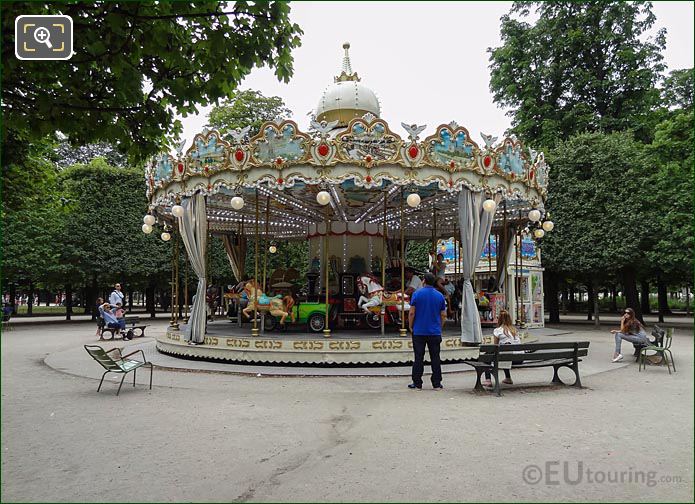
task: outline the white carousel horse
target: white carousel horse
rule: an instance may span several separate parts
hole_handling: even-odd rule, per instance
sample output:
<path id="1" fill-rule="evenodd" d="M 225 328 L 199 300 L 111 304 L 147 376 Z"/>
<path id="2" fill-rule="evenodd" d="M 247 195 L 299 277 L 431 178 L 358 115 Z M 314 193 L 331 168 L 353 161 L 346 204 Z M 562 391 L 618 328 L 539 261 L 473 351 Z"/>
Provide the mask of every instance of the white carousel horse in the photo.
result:
<path id="1" fill-rule="evenodd" d="M 403 293 L 401 290 L 390 292 L 386 292 L 374 275 L 365 274 L 358 277 L 357 282 L 361 295 L 358 301 L 358 307 L 367 313 L 371 313 L 373 309 L 383 304 L 387 306 L 392 305 L 396 305 L 400 311 L 402 305 L 401 300 Z M 408 297 L 406 294 L 403 306 L 404 311 L 408 311 L 410 307 L 408 301 Z"/>

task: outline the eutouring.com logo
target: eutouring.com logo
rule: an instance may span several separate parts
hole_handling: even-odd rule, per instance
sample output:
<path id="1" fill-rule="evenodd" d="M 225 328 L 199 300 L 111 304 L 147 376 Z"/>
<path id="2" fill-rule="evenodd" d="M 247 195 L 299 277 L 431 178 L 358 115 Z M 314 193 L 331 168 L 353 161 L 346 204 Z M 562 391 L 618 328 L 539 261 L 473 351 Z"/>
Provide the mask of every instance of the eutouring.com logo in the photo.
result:
<path id="1" fill-rule="evenodd" d="M 601 484 L 610 484 L 629 485 L 634 484 L 643 485 L 650 488 L 660 484 L 682 483 L 681 476 L 661 475 L 652 470 L 647 471 L 637 470 L 633 467 L 623 470 L 614 469 L 602 470 L 594 470 L 587 466 L 581 461 L 556 461 L 547 461 L 541 465 L 528 465 L 522 469 L 522 479 L 527 484 L 533 485 L 542 484 L 551 486 L 560 485 Z"/>

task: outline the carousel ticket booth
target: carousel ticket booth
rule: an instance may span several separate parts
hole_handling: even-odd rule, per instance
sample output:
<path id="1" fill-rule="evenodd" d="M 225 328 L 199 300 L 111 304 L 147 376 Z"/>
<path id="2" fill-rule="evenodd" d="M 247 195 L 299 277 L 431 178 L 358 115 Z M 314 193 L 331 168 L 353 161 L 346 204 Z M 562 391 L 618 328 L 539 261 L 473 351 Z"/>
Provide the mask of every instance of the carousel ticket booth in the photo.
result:
<path id="1" fill-rule="evenodd" d="M 150 235 L 157 226 L 164 227 L 161 237 L 172 244 L 172 313 L 170 327 L 157 341 L 157 350 L 174 355 L 245 362 L 294 363 L 404 363 L 412 359 L 412 343 L 406 328 L 409 294 L 406 284 L 411 274 L 405 260 L 406 241 L 458 237 L 454 272 L 462 287 L 461 322 L 445 327 L 442 344 L 442 360 L 474 358 L 482 338 L 482 321 L 475 297 L 484 277 L 492 272 L 483 259 L 497 260 L 485 246 L 492 243 L 506 254 L 501 271 L 512 274 L 514 236 L 525 228 L 536 238 L 553 224 L 544 219 L 548 169 L 543 154 L 525 148 L 515 136 L 501 140 L 483 133 L 479 145 L 466 128 L 454 122 L 439 125 L 424 136 L 425 125 L 401 123 L 405 136 L 397 135 L 380 116 L 380 103 L 353 70 L 345 43 L 342 70 L 321 96 L 308 133 L 291 120 L 267 121 L 256 135 L 249 136 L 247 127 L 224 137 L 216 131 L 204 131 L 194 137 L 188 148 L 158 155 L 147 166 L 145 176 L 149 207 L 142 230 Z M 210 319 L 205 308 L 210 276 L 208 253 L 210 240 L 222 240 L 234 277 L 225 284 L 237 284 L 246 274 L 252 278 L 244 285 L 243 324 Z M 540 252 L 535 259 L 524 257 L 518 271 L 519 287 L 508 286 L 496 303 L 508 303 L 519 297 L 524 309 L 518 323 L 542 322 L 542 294 Z M 308 242 L 307 278 L 286 278 L 267 271 L 267 253 L 282 253 L 283 244 L 292 240 Z M 188 289 L 180 289 L 179 253 L 185 257 L 186 281 L 197 294 L 188 300 Z M 253 270 L 244 270 L 247 252 L 253 250 Z M 301 296 L 286 287 L 302 284 Z M 278 333 L 278 321 L 291 329 Z M 179 320 L 178 307 L 183 306 L 184 318 Z"/>

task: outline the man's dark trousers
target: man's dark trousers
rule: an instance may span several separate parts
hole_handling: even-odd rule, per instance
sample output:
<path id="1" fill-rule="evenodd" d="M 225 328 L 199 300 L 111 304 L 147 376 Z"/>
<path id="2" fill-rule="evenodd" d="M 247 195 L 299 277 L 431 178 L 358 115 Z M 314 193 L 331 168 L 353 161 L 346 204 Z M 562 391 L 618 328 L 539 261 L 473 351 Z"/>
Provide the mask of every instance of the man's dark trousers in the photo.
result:
<path id="1" fill-rule="evenodd" d="M 412 338 L 415 360 L 412 369 L 412 381 L 416 386 L 421 387 L 423 382 L 422 378 L 424 370 L 424 361 L 425 347 L 427 346 L 429 353 L 431 363 L 432 373 L 431 380 L 433 387 L 439 387 L 442 380 L 440 354 L 440 346 L 442 339 L 441 335 L 433 336 L 421 336 L 413 335 Z"/>

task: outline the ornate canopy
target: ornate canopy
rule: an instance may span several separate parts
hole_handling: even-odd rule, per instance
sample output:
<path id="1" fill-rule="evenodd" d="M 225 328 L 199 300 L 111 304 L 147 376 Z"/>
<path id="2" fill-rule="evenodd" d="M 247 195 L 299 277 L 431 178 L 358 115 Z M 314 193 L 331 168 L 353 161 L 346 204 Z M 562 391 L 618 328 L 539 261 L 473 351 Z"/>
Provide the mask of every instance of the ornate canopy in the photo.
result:
<path id="1" fill-rule="evenodd" d="M 432 236 L 432 216 L 436 216 L 438 232 L 453 232 L 456 216 L 456 195 L 463 189 L 491 194 L 500 193 L 507 202 L 505 209 L 541 207 L 547 193 L 548 169 L 543 154 L 526 148 L 513 136 L 499 141 L 490 135 L 481 134 L 482 146 L 472 139 L 468 129 L 454 122 L 439 125 L 431 135 L 419 138 L 427 126 L 401 123 L 406 137 L 393 132 L 387 122 L 379 118 L 380 106 L 375 94 L 361 82 L 351 65 L 346 42 L 341 73 L 323 94 L 308 132 L 302 132 L 294 121 L 282 120 L 264 123 L 258 134 L 250 138 L 247 127 L 224 137 L 217 131 L 205 131 L 196 135 L 187 151 L 181 145 L 175 156 L 165 153 L 155 157 L 146 168 L 147 194 L 153 211 L 165 220 L 170 219 L 170 206 L 198 192 L 207 196 L 208 218 L 213 233 L 237 230 L 239 221 L 252 219 L 256 193 L 265 202 L 270 198 L 269 227 L 277 237 L 306 237 L 308 226 L 325 220 L 325 209 L 316 203 L 316 194 L 323 189 L 332 193 L 329 219 L 347 222 L 381 223 L 384 218 L 383 206 L 393 207 L 406 194 L 417 192 L 423 202 L 417 209 L 407 209 L 407 232 L 412 238 Z M 233 196 L 242 196 L 247 204 L 240 210 L 231 209 L 230 201 Z M 394 211 L 387 208 L 386 221 L 393 221 Z"/>

